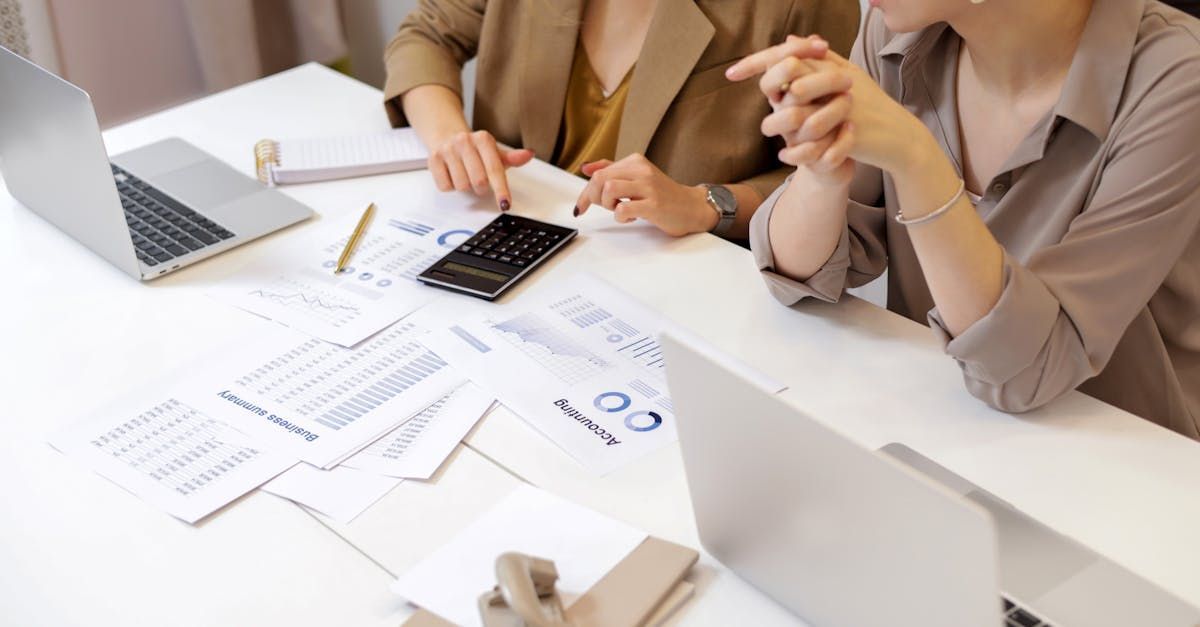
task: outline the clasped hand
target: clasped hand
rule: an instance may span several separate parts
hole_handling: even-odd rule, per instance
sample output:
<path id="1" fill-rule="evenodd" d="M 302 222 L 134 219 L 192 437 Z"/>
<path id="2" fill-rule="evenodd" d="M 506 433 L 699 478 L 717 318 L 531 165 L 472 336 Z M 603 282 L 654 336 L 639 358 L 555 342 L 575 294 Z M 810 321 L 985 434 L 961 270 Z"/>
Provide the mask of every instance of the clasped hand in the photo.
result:
<path id="1" fill-rule="evenodd" d="M 924 128 L 919 121 L 881 89 L 865 71 L 828 49 L 828 44 L 816 36 L 805 38 L 789 36 L 786 42 L 745 57 L 727 71 L 728 79 L 738 81 L 760 75 L 759 87 L 770 103 L 773 112 L 763 119 L 761 129 L 764 135 L 781 137 L 787 146 L 778 153 L 782 162 L 798 167 L 806 167 L 824 182 L 837 185 L 847 184 L 853 176 L 856 161 L 895 173 L 911 162 L 911 151 L 918 133 Z"/>

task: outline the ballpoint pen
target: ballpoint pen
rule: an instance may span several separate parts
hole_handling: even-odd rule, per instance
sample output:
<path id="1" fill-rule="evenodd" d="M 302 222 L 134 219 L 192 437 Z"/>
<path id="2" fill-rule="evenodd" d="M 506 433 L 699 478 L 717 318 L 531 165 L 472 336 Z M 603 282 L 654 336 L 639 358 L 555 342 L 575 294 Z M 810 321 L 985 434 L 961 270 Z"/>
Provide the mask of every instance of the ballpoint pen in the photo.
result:
<path id="1" fill-rule="evenodd" d="M 335 274 L 341 273 L 347 264 L 368 224 L 372 216 L 375 209 L 375 204 L 371 203 L 364 211 L 353 232 L 338 259 L 335 270 Z"/>

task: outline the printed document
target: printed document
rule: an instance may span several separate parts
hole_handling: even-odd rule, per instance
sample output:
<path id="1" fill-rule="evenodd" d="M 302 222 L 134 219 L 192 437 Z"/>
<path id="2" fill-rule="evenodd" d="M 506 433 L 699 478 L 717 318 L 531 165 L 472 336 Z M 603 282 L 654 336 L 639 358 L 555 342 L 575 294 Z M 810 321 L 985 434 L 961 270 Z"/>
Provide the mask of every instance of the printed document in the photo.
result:
<path id="1" fill-rule="evenodd" d="M 255 445 L 242 433 L 174 398 L 153 402 L 130 397 L 62 431 L 49 440 L 53 447 L 154 506 L 189 523 L 194 523 L 272 478 L 297 463 L 294 457 L 266 451 Z"/>
<path id="2" fill-rule="evenodd" d="M 419 283 L 416 276 L 473 234 L 475 227 L 455 225 L 445 219 L 418 215 L 411 217 L 386 214 L 382 209 L 376 215 L 356 249 L 348 266 L 339 274 L 333 272 L 357 221 L 336 221 L 307 244 L 294 246 L 242 269 L 210 292 L 215 298 L 315 337 L 346 347 L 353 346 L 424 305 L 436 295 L 436 291 Z"/>
<path id="3" fill-rule="evenodd" d="M 254 341 L 235 346 L 193 367 L 186 382 L 181 382 L 180 396 L 199 409 L 238 428 L 266 448 L 288 454 L 319 467 L 327 468 L 393 429 L 397 425 L 463 384 L 465 380 L 417 339 L 425 334 L 420 314 L 394 324 L 350 350 L 298 334 L 281 326 L 265 325 Z"/>
<path id="4" fill-rule="evenodd" d="M 302 462 L 262 486 L 262 490 L 293 501 L 325 515 L 343 524 L 348 524 L 404 480 L 339 466 L 329 470 L 320 469 Z"/>
<path id="5" fill-rule="evenodd" d="M 467 319 L 430 334 L 425 341 L 449 363 L 528 422 L 592 472 L 604 474 L 676 440 L 673 405 L 667 394 L 663 355 L 656 337 L 667 325 L 663 318 L 612 286 L 586 273 L 563 283 L 561 288 L 551 290 L 540 304 L 486 318 Z"/>
<path id="6" fill-rule="evenodd" d="M 345 461 L 341 465 L 387 476 L 429 480 L 467 433 L 491 407 L 494 399 L 472 383 L 467 383 L 414 416 L 392 431 Z"/>
<path id="7" fill-rule="evenodd" d="M 646 538 L 646 534 L 628 525 L 523 483 L 508 497 L 464 530 L 448 544 L 399 577 L 392 587 L 394 592 L 411 602 L 459 625 L 480 626 L 481 622 L 476 603 L 479 596 L 496 585 L 495 560 L 502 553 L 514 551 L 554 561 L 559 577 L 555 587 L 566 596 L 578 596 L 593 586 Z"/>

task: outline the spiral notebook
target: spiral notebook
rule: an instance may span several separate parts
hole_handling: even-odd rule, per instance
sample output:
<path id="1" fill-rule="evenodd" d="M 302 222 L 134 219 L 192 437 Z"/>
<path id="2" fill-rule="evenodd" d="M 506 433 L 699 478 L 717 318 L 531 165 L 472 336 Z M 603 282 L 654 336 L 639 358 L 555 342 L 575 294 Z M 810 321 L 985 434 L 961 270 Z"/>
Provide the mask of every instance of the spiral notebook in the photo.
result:
<path id="1" fill-rule="evenodd" d="M 402 128 L 361 135 L 337 137 L 274 140 L 265 138 L 255 144 L 256 171 L 259 179 L 270 186 L 285 184 L 307 183 L 420 169 L 426 167 L 428 152 L 412 128 Z"/>

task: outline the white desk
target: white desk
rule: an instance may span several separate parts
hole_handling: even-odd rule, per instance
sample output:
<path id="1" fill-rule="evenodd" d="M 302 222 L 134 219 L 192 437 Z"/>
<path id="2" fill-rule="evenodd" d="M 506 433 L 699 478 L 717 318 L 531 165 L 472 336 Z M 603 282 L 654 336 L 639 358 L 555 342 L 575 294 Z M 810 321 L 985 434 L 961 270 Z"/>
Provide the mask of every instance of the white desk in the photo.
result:
<path id="1" fill-rule="evenodd" d="M 262 622 L 369 624 L 396 620 L 397 605 L 386 590 L 389 576 L 417 562 L 524 479 L 655 533 L 694 546 L 698 544 L 677 446 L 670 446 L 604 478 L 593 478 L 542 437 L 502 407 L 484 419 L 431 484 L 407 482 L 349 526 L 323 520 L 344 542 L 300 509 L 268 495 L 252 494 L 193 530 L 151 509 L 42 445 L 46 433 L 147 378 L 147 372 L 184 363 L 219 335 L 264 322 L 202 296 L 207 285 L 281 241 L 313 226 L 308 223 L 144 286 L 132 281 L 0 194 L 0 262 L 10 275 L 0 318 L 5 337 L 0 386 L 10 436 L 0 443 L 0 487 L 8 497 L 0 521 L 0 563 L 19 567 L 0 569 L 0 616 L 25 624 L 185 623 Z M 940 353 L 927 329 L 860 301 L 782 308 L 769 297 L 746 251 L 705 235 L 672 241 L 644 225 L 616 226 L 601 209 L 577 221 L 583 236 L 515 296 L 586 269 L 609 277 L 640 299 L 791 386 L 784 396 L 869 447 L 900 440 L 1200 606 L 1200 490 L 1200 445 L 1076 393 L 1034 415 L 1015 417 L 990 411 L 966 393 L 956 366 Z M 183 137 L 251 174 L 250 146 L 259 138 L 349 133 L 384 127 L 378 92 L 317 66 L 307 66 L 140 120 L 105 133 L 112 154 L 173 134 Z M 404 206 L 429 204 L 436 194 L 424 171 L 286 189 L 325 216 L 353 213 L 369 201 Z M 720 568 L 705 567 L 696 576 L 702 590 L 678 621 L 687 624 L 786 623 L 794 620 Z M 581 181 L 540 163 L 512 171 L 516 212 L 565 223 Z M 461 211 L 490 211 L 487 201 Z"/>

